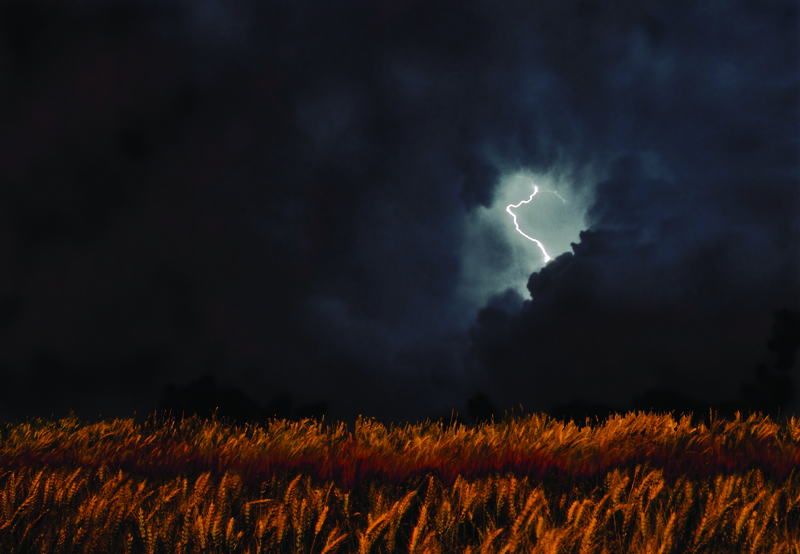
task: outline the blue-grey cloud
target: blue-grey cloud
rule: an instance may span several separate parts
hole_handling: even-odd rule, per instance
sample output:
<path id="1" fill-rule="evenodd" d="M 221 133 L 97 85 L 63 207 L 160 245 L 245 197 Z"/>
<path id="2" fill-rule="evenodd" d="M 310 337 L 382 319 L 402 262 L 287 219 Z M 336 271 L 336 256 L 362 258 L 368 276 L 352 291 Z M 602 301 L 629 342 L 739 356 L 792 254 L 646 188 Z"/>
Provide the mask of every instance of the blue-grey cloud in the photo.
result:
<path id="1" fill-rule="evenodd" d="M 244 390 L 264 409 L 288 414 L 287 393 L 309 414 L 325 405 L 329 417 L 352 418 L 359 413 L 397 422 L 471 404 L 478 415 L 489 404 L 539 411 L 580 396 L 626 406 L 634 396 L 666 385 L 706 402 L 738 396 L 758 364 L 788 358 L 767 348 L 777 310 L 798 311 L 798 9 L 794 2 L 665 3 L 572 1 L 549 3 L 438 0 L 363 2 L 128 2 L 8 2 L 0 10 L 1 127 L 3 201 L 0 362 L 3 378 L 18 391 L 48 380 L 57 388 L 29 395 L 6 394 L 3 417 L 79 407 L 85 416 L 192 404 L 190 383 L 205 371 Z M 555 250 L 546 267 L 535 244 L 517 236 L 500 200 L 523 178 L 541 179 L 570 201 L 568 213 L 543 201 L 524 223 Z"/>

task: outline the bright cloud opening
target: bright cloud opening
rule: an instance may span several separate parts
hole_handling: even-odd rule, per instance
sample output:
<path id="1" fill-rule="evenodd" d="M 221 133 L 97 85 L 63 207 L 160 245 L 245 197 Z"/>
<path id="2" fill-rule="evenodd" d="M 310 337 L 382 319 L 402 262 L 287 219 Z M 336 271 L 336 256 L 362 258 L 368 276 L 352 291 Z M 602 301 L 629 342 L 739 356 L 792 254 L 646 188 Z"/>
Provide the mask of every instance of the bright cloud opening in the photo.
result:
<path id="1" fill-rule="evenodd" d="M 539 270 L 550 260 L 572 250 L 570 244 L 579 240 L 579 232 L 587 228 L 585 215 L 590 203 L 588 195 L 576 192 L 576 188 L 566 176 L 560 178 L 551 174 L 542 175 L 526 171 L 519 171 L 502 177 L 496 189 L 492 204 L 487 208 L 480 205 L 467 215 L 461 256 L 462 266 L 460 293 L 476 307 L 483 307 L 492 296 L 502 293 L 510 288 L 515 291 L 524 299 L 531 299 L 526 285 L 530 275 Z"/>

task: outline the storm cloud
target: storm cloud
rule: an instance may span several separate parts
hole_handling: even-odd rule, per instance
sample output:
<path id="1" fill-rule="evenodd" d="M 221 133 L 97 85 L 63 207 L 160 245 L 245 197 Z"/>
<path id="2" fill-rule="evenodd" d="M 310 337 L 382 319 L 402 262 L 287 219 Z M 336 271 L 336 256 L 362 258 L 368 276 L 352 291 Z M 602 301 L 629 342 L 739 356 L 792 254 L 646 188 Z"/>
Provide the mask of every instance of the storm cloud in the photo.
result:
<path id="1" fill-rule="evenodd" d="M 798 410 L 793 392 L 795 314 L 800 313 L 800 189 L 798 8 L 795 2 L 504 2 L 447 0 L 362 2 L 136 2 L 7 2 L 0 13 L 0 146 L 3 150 L 0 249 L 2 419 L 74 411 L 86 418 L 149 413 L 157 407 L 190 410 L 207 405 L 247 406 L 238 417 L 321 415 L 351 421 L 358 413 L 400 423 L 457 410 L 473 419 L 522 405 L 525 412 L 564 413 L 573 401 L 577 418 L 589 404 L 624 409 L 655 402 L 665 409 L 739 403 L 785 414 Z M 517 233 L 505 207 L 529 198 L 532 183 L 542 191 L 517 211 L 521 226 L 540 239 L 553 259 L 545 265 L 540 248 Z"/>

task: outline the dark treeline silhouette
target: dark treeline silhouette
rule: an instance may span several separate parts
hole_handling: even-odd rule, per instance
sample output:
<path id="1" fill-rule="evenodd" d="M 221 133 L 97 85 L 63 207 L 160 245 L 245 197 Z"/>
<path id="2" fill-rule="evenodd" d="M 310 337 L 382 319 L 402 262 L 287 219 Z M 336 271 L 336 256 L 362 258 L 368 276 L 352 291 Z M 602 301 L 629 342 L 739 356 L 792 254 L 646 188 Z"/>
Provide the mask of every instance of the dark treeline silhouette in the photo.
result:
<path id="1" fill-rule="evenodd" d="M 320 421 L 329 408 L 327 401 L 319 400 L 293 407 L 294 401 L 291 393 L 283 392 L 278 394 L 263 408 L 237 386 L 219 384 L 213 374 L 205 371 L 200 377 L 184 386 L 177 386 L 171 382 L 165 387 L 155 412 L 144 418 L 135 418 L 136 423 L 161 423 L 171 417 L 178 420 L 195 416 L 203 420 L 215 419 L 231 425 L 243 426 L 248 424 L 265 425 L 272 419 L 298 421 L 308 417 Z"/>
<path id="2" fill-rule="evenodd" d="M 767 346 L 774 353 L 775 363 L 770 367 L 764 362 L 755 367 L 755 379 L 747 381 L 741 385 L 738 398 L 715 403 L 707 402 L 663 388 L 654 388 L 634 397 L 626 408 L 580 398 L 567 403 L 554 405 L 547 412 L 551 417 L 564 421 L 572 419 L 577 424 L 583 424 L 588 417 L 591 422 L 601 421 L 616 413 L 623 414 L 632 411 L 640 411 L 659 413 L 671 413 L 676 420 L 683 414 L 692 413 L 692 425 L 702 423 L 708 426 L 713 413 L 715 419 L 733 419 L 738 410 L 745 420 L 750 414 L 761 413 L 775 423 L 783 424 L 785 419 L 782 415 L 795 397 L 794 382 L 789 372 L 794 366 L 797 351 L 800 347 L 800 313 L 783 309 L 775 313 L 771 337 L 767 342 Z"/>
<path id="3" fill-rule="evenodd" d="M 751 414 L 768 415 L 773 422 L 782 424 L 781 415 L 794 398 L 794 383 L 789 371 L 794 367 L 797 352 L 800 347 L 800 313 L 784 309 L 775 313 L 772 334 L 766 344 L 774 356 L 774 364 L 761 363 L 755 369 L 755 376 L 741 385 L 738 398 L 715 403 L 707 402 L 663 388 L 654 388 L 632 398 L 628 406 L 619 406 L 578 398 L 566 403 L 553 405 L 544 412 L 552 418 L 565 422 L 572 420 L 578 425 L 601 422 L 616 413 L 623 414 L 633 411 L 660 413 L 670 413 L 677 421 L 682 414 L 691 414 L 692 425 L 709 424 L 713 413 L 714 419 L 733 419 L 738 410 L 745 419 Z M 171 415 L 179 419 L 194 416 L 205 420 L 214 419 L 236 425 L 265 424 L 272 418 L 294 421 L 310 418 L 320 421 L 331 406 L 326 400 L 319 400 L 294 407 L 292 394 L 288 392 L 277 393 L 266 406 L 262 407 L 236 386 L 219 384 L 211 373 L 207 372 L 185 386 L 166 385 L 156 412 L 149 417 L 138 418 L 140 423 L 148 420 L 150 424 L 164 420 Z M 433 413 L 416 423 L 427 421 L 448 426 L 456 424 L 471 426 L 506 420 L 524 413 L 499 409 L 485 392 L 478 391 L 466 401 L 466 406 L 455 407 L 448 412 Z M 337 427 L 339 421 L 324 420 L 324 428 Z M 343 422 L 351 433 L 355 427 L 355 420 Z"/>
<path id="4" fill-rule="evenodd" d="M 147 427 L 162 424 L 171 418 L 177 421 L 193 417 L 207 421 L 216 420 L 226 424 L 239 426 L 250 425 L 266 425 L 273 419 L 298 422 L 306 418 L 322 421 L 324 429 L 335 428 L 342 422 L 351 433 L 355 428 L 355 419 L 344 421 L 322 419 L 331 407 L 327 401 L 321 400 L 299 405 L 295 408 L 292 394 L 287 392 L 279 393 L 263 408 L 238 387 L 219 383 L 211 373 L 206 372 L 183 387 L 170 383 L 164 389 L 155 413 L 134 417 L 136 423 Z M 466 401 L 466 417 L 454 409 L 449 412 L 432 414 L 416 423 L 427 421 L 433 423 L 440 422 L 446 425 L 460 424 L 466 426 L 474 426 L 502 419 L 500 412 L 486 393 L 478 392 Z"/>

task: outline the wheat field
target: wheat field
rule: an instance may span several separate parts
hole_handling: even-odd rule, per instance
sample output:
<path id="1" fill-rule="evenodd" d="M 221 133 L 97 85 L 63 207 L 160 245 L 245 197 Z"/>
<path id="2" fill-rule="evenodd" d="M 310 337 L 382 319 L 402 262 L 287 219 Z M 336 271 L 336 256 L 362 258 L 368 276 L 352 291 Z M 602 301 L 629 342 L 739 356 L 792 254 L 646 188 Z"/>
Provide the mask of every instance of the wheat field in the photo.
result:
<path id="1" fill-rule="evenodd" d="M 186 420 L 145 430 L 136 428 L 130 419 L 84 426 L 74 419 L 6 427 L 0 450 L 0 552 L 239 553 L 465 553 L 476 554 L 537 553 L 800 553 L 800 487 L 796 473 L 800 430 L 793 422 L 782 435 L 772 422 L 753 418 L 691 428 L 687 417 L 678 424 L 669 416 L 630 414 L 608 420 L 603 426 L 582 428 L 538 417 L 469 429 L 425 425 L 388 430 L 380 424 L 360 420 L 352 437 L 341 428 L 325 434 L 312 420 L 298 423 L 274 421 L 267 427 L 234 427 L 215 421 Z"/>

